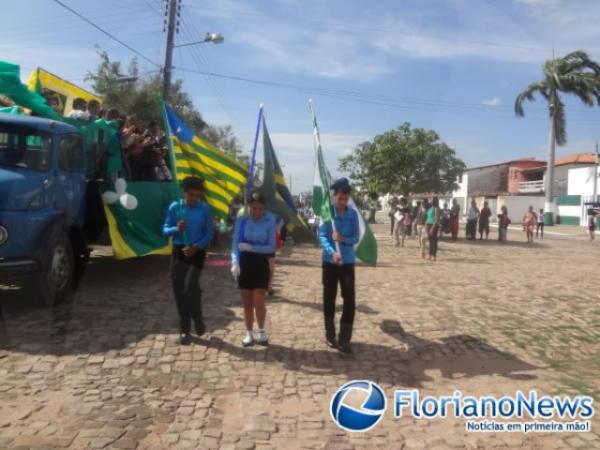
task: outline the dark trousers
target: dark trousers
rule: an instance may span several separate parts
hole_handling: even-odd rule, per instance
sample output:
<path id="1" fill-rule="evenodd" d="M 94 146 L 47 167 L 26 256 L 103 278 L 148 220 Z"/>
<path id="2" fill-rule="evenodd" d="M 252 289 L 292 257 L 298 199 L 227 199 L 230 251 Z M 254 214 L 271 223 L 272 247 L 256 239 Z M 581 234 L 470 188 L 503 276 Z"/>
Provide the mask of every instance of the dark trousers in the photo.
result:
<path id="1" fill-rule="evenodd" d="M 466 238 L 469 239 L 474 240 L 476 237 L 476 235 L 477 219 L 473 219 L 475 220 L 469 220 L 467 221 L 466 230 Z"/>
<path id="2" fill-rule="evenodd" d="M 191 320 L 194 320 L 195 327 L 199 334 L 204 331 L 204 325 L 202 312 L 201 295 L 202 294 L 199 282 L 199 278 L 203 267 L 206 254 L 204 250 L 199 250 L 192 258 L 186 258 L 182 251 L 183 247 L 174 245 L 173 250 L 171 266 L 171 277 L 180 323 L 180 331 L 183 333 L 189 333 L 191 329 Z"/>
<path id="3" fill-rule="evenodd" d="M 427 227 L 428 236 L 429 244 L 429 256 L 436 256 L 438 248 L 438 240 L 439 238 L 438 233 L 439 227 L 434 225 L 428 224 Z"/>
<path id="4" fill-rule="evenodd" d="M 393 214 L 390 217 L 391 222 L 390 235 L 393 235 L 394 232 L 395 218 Z"/>
<path id="5" fill-rule="evenodd" d="M 325 324 L 326 337 L 332 341 L 335 337 L 335 307 L 338 285 L 339 284 L 341 288 L 341 293 L 343 300 L 343 310 L 340 322 L 339 342 L 342 344 L 350 342 L 352 335 L 352 329 L 355 312 L 355 264 L 346 264 L 340 265 L 324 262 L 322 268 L 323 296 L 323 308 Z"/>
<path id="6" fill-rule="evenodd" d="M 536 232 L 536 237 L 539 233 L 541 229 L 541 235 L 543 238 L 544 230 L 544 224 L 543 222 L 539 222 L 537 223 Z"/>

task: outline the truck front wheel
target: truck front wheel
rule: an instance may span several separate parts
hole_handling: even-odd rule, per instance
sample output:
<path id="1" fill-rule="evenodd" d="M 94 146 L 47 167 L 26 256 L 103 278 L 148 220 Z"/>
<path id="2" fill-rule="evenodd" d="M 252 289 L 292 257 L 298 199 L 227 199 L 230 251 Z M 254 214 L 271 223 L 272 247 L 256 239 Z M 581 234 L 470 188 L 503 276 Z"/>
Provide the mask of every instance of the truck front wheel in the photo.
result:
<path id="1" fill-rule="evenodd" d="M 43 256 L 42 269 L 36 288 L 38 297 L 42 304 L 46 306 L 52 306 L 59 303 L 68 297 L 70 293 L 74 277 L 74 261 L 72 245 L 68 237 L 65 233 L 59 233 L 50 240 L 47 245 Z"/>

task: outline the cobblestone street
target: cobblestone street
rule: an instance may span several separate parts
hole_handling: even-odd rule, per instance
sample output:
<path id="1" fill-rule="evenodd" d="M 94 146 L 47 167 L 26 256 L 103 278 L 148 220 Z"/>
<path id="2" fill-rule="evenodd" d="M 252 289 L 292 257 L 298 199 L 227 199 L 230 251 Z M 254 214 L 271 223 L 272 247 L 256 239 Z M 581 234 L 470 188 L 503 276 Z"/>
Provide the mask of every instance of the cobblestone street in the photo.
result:
<path id="1" fill-rule="evenodd" d="M 38 308 L 18 291 L 2 290 L 3 319 L 0 325 L 0 448 L 143 449 L 169 448 L 232 449 L 360 449 L 529 448 L 533 449 L 600 448 L 600 421 L 595 416 L 590 433 L 466 433 L 464 418 L 424 420 L 394 417 L 390 393 L 396 388 L 420 388 L 422 395 L 450 395 L 458 388 L 466 395 L 513 395 L 517 389 L 552 395 L 587 394 L 600 401 L 600 242 L 589 243 L 584 236 L 551 236 L 527 246 L 523 233 L 510 230 L 508 244 L 441 240 L 437 264 L 419 259 L 416 239 L 410 239 L 405 248 L 396 248 L 388 235 L 389 225 L 375 225 L 379 246 L 379 268 L 357 267 L 357 306 L 353 357 L 343 356 L 325 345 L 321 310 L 320 251 L 309 245 L 284 248 L 278 262 L 275 286 L 278 295 L 268 300 L 269 347 L 242 348 L 243 310 L 227 265 L 218 264 L 228 256 L 225 252 L 211 254 L 202 278 L 205 318 L 209 333 L 186 347 L 178 344 L 176 311 L 171 293 L 166 256 L 120 261 L 99 252 L 93 257 L 74 300 L 50 310 Z M 375 380 L 388 395 L 388 409 L 382 421 L 370 432 L 353 434 L 342 431 L 330 420 L 330 397 L 343 383 L 355 379 Z"/>

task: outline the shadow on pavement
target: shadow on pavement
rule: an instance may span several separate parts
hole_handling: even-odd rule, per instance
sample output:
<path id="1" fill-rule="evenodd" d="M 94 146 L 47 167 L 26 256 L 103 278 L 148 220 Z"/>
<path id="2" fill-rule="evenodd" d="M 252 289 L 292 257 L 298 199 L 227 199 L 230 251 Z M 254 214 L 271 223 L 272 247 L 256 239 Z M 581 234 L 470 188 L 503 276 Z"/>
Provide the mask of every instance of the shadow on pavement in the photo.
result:
<path id="1" fill-rule="evenodd" d="M 426 372 L 437 368 L 444 378 L 458 379 L 486 375 L 498 375 L 515 380 L 527 380 L 536 379 L 535 375 L 524 373 L 538 368 L 523 361 L 508 353 L 503 352 L 474 337 L 466 335 L 459 335 L 443 338 L 438 342 L 426 340 L 404 333 L 398 321 L 384 321 L 381 326 L 383 331 L 408 345 L 406 350 L 376 344 L 357 342 L 353 344 L 355 355 L 347 356 L 326 347 L 323 341 L 323 349 L 309 349 L 288 347 L 273 343 L 266 347 L 257 347 L 245 348 L 232 344 L 214 336 L 205 342 L 207 346 L 246 361 L 259 361 L 263 363 L 281 363 L 286 370 L 297 371 L 314 375 L 342 375 L 348 379 L 367 379 L 383 383 L 408 387 L 422 387 L 424 382 L 434 381 Z"/>
<path id="2" fill-rule="evenodd" d="M 103 352 L 122 349 L 152 334 L 178 334 L 178 323 L 169 274 L 169 256 L 148 256 L 141 258 L 118 261 L 111 257 L 92 257 L 82 281 L 72 300 L 51 308 L 36 307 L 35 299 L 26 298 L 23 291 L 15 291 L 2 297 L 2 315 L 0 319 L 0 349 L 36 354 L 60 355 Z M 226 327 L 237 318 L 230 307 L 237 305 L 239 295 L 232 281 L 228 266 L 211 266 L 207 264 L 201 276 L 201 284 L 203 291 L 203 310 L 209 332 Z M 209 260 L 227 257 L 223 251 L 209 254 Z"/>

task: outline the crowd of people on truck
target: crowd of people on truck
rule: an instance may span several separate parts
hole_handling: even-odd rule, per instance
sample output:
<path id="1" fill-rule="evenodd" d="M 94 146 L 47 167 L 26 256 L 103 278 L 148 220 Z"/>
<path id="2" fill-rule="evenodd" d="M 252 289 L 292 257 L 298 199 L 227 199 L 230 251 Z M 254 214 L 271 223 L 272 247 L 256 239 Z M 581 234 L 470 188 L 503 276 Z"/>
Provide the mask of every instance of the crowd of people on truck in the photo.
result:
<path id="1" fill-rule="evenodd" d="M 87 101 L 81 98 L 75 98 L 72 103 L 72 110 L 64 117 L 77 120 L 81 125 L 88 140 L 88 147 L 93 148 L 101 147 L 95 162 L 98 174 L 103 178 L 123 178 L 130 181 L 168 181 L 174 179 L 169 165 L 167 139 L 161 125 L 156 121 L 145 122 L 135 117 L 123 114 L 115 108 L 103 109 L 100 103 L 94 99 Z M 85 133 L 86 124 L 93 124 L 92 130 L 102 130 L 91 134 Z"/>

